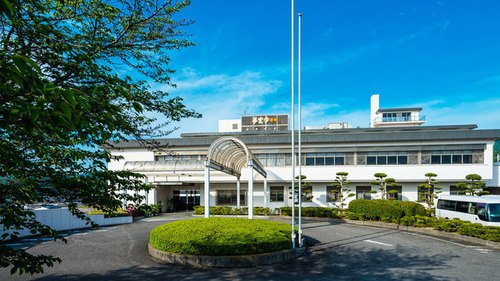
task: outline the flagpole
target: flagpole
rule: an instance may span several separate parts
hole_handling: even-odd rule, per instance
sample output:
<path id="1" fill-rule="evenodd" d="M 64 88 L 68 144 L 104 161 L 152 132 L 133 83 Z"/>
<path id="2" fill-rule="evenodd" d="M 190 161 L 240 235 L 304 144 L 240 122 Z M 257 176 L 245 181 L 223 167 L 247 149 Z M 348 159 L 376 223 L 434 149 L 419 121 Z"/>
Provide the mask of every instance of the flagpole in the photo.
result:
<path id="1" fill-rule="evenodd" d="M 294 96 L 294 15 L 294 0 L 291 0 L 291 128 L 292 126 L 291 135 L 292 161 L 292 232 L 291 236 L 292 240 L 292 248 L 295 248 L 295 236 L 296 238 L 295 229 L 295 185 L 294 187 L 295 181 L 295 128 L 294 103 L 295 105 Z"/>
<path id="2" fill-rule="evenodd" d="M 302 213 L 301 211 L 302 207 L 302 173 L 301 166 L 302 168 L 301 147 L 301 88 L 301 22 L 302 14 L 298 12 L 298 165 L 299 173 L 298 200 L 299 204 L 298 217 L 298 237 L 299 247 L 302 247 L 302 219 L 301 221 Z"/>

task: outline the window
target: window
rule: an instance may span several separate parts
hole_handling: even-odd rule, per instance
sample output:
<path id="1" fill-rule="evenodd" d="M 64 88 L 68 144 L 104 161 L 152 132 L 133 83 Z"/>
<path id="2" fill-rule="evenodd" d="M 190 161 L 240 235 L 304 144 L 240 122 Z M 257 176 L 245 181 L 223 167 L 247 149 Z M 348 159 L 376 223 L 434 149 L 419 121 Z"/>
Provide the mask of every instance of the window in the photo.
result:
<path id="1" fill-rule="evenodd" d="M 459 164 L 480 163 L 484 163 L 484 153 L 482 150 L 468 151 L 457 150 L 455 151 L 422 151 L 421 164 Z"/>
<path id="2" fill-rule="evenodd" d="M 221 205 L 237 206 L 237 190 L 217 190 L 216 193 L 216 204 L 220 206 Z M 240 191 L 240 205 L 246 205 L 246 191 Z"/>
<path id="3" fill-rule="evenodd" d="M 456 206 L 456 211 L 459 212 L 468 213 L 469 206 L 469 202 L 467 202 L 457 201 Z"/>
<path id="4" fill-rule="evenodd" d="M 327 186 L 327 195 L 326 202 L 341 202 L 341 198 L 340 187 L 338 186 Z"/>
<path id="5" fill-rule="evenodd" d="M 392 187 L 388 186 L 390 187 L 387 187 L 387 197 L 388 199 L 392 199 L 401 201 L 402 199 L 402 186 Z"/>
<path id="6" fill-rule="evenodd" d="M 238 124 L 236 123 L 234 124 L 232 124 L 232 129 L 237 130 L 238 128 Z"/>
<path id="7" fill-rule="evenodd" d="M 395 113 L 383 113 L 383 122 L 393 122 L 397 121 L 397 114 Z"/>
<path id="8" fill-rule="evenodd" d="M 477 216 L 478 214 L 479 219 L 484 221 L 488 221 L 488 217 L 486 208 L 486 204 L 484 203 L 477 203 L 476 206 Z"/>
<path id="9" fill-rule="evenodd" d="M 476 214 L 476 203 L 469 203 L 468 209 L 468 213 L 471 214 Z"/>
<path id="10" fill-rule="evenodd" d="M 357 157 L 358 161 L 358 165 L 362 165 L 366 163 L 368 165 L 404 165 L 408 164 L 408 152 L 366 152 L 368 153 L 359 152 Z"/>
<path id="11" fill-rule="evenodd" d="M 411 121 L 411 112 L 404 112 L 400 115 L 402 115 L 402 121 Z"/>
<path id="12" fill-rule="evenodd" d="M 455 185 L 451 185 L 450 188 L 450 195 L 459 195 L 459 193 L 457 192 L 461 191 L 461 189 L 456 187 Z"/>
<path id="13" fill-rule="evenodd" d="M 440 209 L 455 211 L 455 207 L 456 201 L 448 200 L 438 200 L 438 204 L 437 208 Z"/>
<path id="14" fill-rule="evenodd" d="M 270 202 L 283 202 L 284 200 L 284 187 L 282 186 L 270 186 Z"/>
<path id="15" fill-rule="evenodd" d="M 353 158 L 352 153 L 306 153 L 303 157 L 305 158 L 303 162 L 307 166 L 320 166 L 341 165 L 345 165 L 345 157 L 347 156 Z"/>
<path id="16" fill-rule="evenodd" d="M 370 200 L 371 198 L 371 186 L 357 186 L 356 189 L 356 199 L 363 199 Z"/>
<path id="17" fill-rule="evenodd" d="M 267 154 L 255 154 L 255 155 L 260 162 L 265 166 L 280 166 L 291 165 L 291 154 L 279 153 L 269 153 Z"/>
<path id="18" fill-rule="evenodd" d="M 155 155 L 155 161 L 159 161 L 176 160 L 198 160 L 204 157 L 206 155 Z"/>

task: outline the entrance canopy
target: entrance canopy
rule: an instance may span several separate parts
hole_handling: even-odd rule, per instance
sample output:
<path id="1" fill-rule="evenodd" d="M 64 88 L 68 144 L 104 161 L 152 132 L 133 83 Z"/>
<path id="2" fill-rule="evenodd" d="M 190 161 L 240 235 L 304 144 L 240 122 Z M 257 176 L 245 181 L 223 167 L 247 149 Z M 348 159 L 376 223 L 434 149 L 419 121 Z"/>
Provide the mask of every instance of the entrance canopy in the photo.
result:
<path id="1" fill-rule="evenodd" d="M 240 139 L 233 137 L 222 137 L 212 143 L 208 150 L 207 157 L 207 166 L 213 169 L 238 177 L 240 177 L 242 168 L 246 165 L 250 166 L 265 178 L 267 174 L 263 166 L 260 162 Z"/>
<path id="2" fill-rule="evenodd" d="M 207 158 L 205 165 L 205 194 L 204 198 L 205 212 L 205 217 L 210 217 L 210 170 L 211 168 L 237 177 L 237 207 L 240 208 L 240 180 L 242 168 L 246 166 L 251 167 L 248 182 L 248 217 L 249 219 L 253 218 L 253 175 L 254 169 L 265 178 L 264 185 L 264 198 L 266 197 L 267 185 L 267 174 L 264 168 L 260 162 L 251 152 L 245 144 L 240 139 L 233 137 L 221 137 L 213 142 L 208 149 Z"/>

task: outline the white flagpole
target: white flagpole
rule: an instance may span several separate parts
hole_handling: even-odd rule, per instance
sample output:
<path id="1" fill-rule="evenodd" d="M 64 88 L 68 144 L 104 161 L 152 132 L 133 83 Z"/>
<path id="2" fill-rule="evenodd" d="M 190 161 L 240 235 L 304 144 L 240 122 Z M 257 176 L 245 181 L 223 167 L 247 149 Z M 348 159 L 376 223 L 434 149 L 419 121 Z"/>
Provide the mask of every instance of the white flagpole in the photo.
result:
<path id="1" fill-rule="evenodd" d="M 295 185 L 294 187 L 295 179 L 295 129 L 294 102 L 295 104 L 294 97 L 294 15 L 294 0 L 291 0 L 291 124 L 292 128 L 291 133 L 292 162 L 292 232 L 291 236 L 292 240 L 292 248 L 295 248 L 295 211 L 294 213 L 295 207 Z"/>
<path id="2" fill-rule="evenodd" d="M 302 247 L 302 223 L 301 219 L 302 213 L 301 215 L 302 203 L 302 174 L 301 169 L 302 165 L 301 152 L 301 96 L 301 22 L 302 14 L 298 12 L 298 164 L 299 174 L 298 199 L 299 203 L 298 218 L 298 227 L 299 231 L 298 236 L 299 247 Z"/>

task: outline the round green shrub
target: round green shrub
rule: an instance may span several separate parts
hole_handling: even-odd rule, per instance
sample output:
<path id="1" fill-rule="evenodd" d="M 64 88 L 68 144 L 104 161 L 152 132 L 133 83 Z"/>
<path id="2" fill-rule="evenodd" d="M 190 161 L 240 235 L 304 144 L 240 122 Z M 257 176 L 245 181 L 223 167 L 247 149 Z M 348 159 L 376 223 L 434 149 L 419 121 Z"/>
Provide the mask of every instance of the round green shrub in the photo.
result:
<path id="1" fill-rule="evenodd" d="M 215 218 L 203 218 L 186 220 L 169 223 L 158 227 L 152 230 L 150 234 L 150 242 L 152 246 L 159 250 L 175 253 L 193 255 L 220 256 L 247 255 L 274 252 L 291 248 L 291 226 L 288 224 L 262 220 L 251 220 L 240 218 L 234 218 L 219 217 Z"/>

